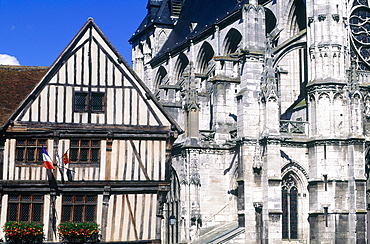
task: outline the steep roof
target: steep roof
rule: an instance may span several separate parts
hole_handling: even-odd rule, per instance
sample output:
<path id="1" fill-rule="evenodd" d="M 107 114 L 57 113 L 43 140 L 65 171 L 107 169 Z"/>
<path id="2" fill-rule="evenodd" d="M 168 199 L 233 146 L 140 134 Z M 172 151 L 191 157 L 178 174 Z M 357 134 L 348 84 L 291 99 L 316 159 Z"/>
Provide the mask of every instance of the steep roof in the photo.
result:
<path id="1" fill-rule="evenodd" d="M 242 8 L 244 4 L 248 2 L 248 0 L 244 0 L 240 1 L 236 0 L 186 0 L 183 5 L 179 20 L 163 46 L 159 54 L 160 55 L 180 44 L 187 41 L 189 39 L 191 39 L 198 35 L 213 24 L 226 17 L 231 13 L 237 10 Z M 191 25 L 195 28 L 190 28 Z"/>
<path id="2" fill-rule="evenodd" d="M 170 1 L 168 0 L 149 0 L 147 6 L 148 12 L 147 14 L 135 32 L 129 40 L 129 42 L 131 42 L 135 39 L 141 36 L 141 34 L 155 25 L 162 25 L 173 26 L 175 22 L 175 19 L 171 18 L 171 12 Z"/>
<path id="3" fill-rule="evenodd" d="M 0 65 L 0 128 L 2 128 L 21 103 L 29 94 L 34 88 L 37 84 L 47 72 L 49 68 L 48 67 L 28 66 L 18 66 Z"/>
<path id="4" fill-rule="evenodd" d="M 81 86 L 80 82 L 86 82 L 82 85 L 89 86 L 103 84 L 107 87 L 109 82 L 116 82 L 121 90 L 135 90 L 138 95 L 134 102 L 138 106 L 143 110 L 148 111 L 145 116 L 137 109 L 130 109 L 136 119 L 132 126 L 142 125 L 153 126 L 171 126 L 171 128 L 181 133 L 182 130 L 142 81 L 109 41 L 95 23 L 91 17 L 85 24 L 55 61 L 49 70 L 45 69 L 42 75 L 36 76 L 36 74 L 28 77 L 33 79 L 28 88 L 23 90 L 21 95 L 14 106 L 15 109 L 9 110 L 7 116 L 3 118 L 4 122 L 13 120 L 20 122 L 26 122 L 30 121 L 34 122 L 69 123 L 75 123 L 72 119 L 74 110 L 69 108 L 68 120 L 55 120 L 54 116 L 50 121 L 50 116 L 39 116 L 31 117 L 31 114 L 41 114 L 45 115 L 45 109 L 49 113 L 57 114 L 57 110 L 51 110 L 53 109 L 66 106 L 71 107 L 71 103 L 65 102 L 72 100 L 72 93 L 67 91 L 65 99 L 49 100 L 48 89 L 56 89 L 55 86 Z M 122 114 L 122 121 L 112 122 L 106 122 L 107 124 L 122 125 L 130 125 L 131 121 L 125 121 L 128 111 L 124 117 Z M 9 79 L 15 79 L 19 76 L 17 68 L 12 73 L 8 74 Z M 19 82 L 27 80 L 26 75 L 18 78 Z M 40 100 L 45 101 L 39 106 L 32 106 Z M 100 69 L 104 65 L 110 66 L 110 69 Z M 77 72 L 79 76 L 78 81 L 74 80 Z M 107 114 L 106 117 L 113 118 L 113 114 Z M 74 69 L 67 69 L 68 65 L 76 68 Z M 139 115 L 148 120 L 138 119 Z M 19 90 L 22 85 L 14 86 Z M 56 103 L 47 107 L 50 102 Z M 131 100 L 124 105 L 129 106 Z M 87 123 L 96 123 L 89 120 Z M 126 99 L 132 99 L 128 95 Z M 90 64 L 86 66 L 86 61 Z M 61 110 L 64 114 L 65 116 L 66 112 Z M 109 112 L 114 111 L 110 108 Z M 90 50 L 88 53 L 84 50 Z M 53 84 L 51 88 L 49 83 Z"/>

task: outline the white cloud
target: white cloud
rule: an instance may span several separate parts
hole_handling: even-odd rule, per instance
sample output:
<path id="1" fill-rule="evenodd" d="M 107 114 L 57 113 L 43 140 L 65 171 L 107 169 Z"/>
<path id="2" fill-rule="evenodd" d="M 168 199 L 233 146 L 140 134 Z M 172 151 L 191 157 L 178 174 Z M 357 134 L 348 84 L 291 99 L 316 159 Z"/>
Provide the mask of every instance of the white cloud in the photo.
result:
<path id="1" fill-rule="evenodd" d="M 0 54 L 0 65 L 20 65 L 19 61 L 15 57 L 5 54 Z"/>

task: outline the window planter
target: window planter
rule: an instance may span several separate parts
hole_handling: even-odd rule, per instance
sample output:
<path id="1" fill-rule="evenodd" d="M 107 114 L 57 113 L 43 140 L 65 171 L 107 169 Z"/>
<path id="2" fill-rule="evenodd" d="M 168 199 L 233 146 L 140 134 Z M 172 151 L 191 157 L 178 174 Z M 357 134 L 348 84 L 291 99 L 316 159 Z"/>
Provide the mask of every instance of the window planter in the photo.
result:
<path id="1" fill-rule="evenodd" d="M 6 242 L 10 244 L 34 244 L 43 243 L 43 226 L 42 224 L 30 222 L 31 223 L 20 222 L 16 222 L 10 221 L 12 222 L 6 222 L 3 228 L 4 233 Z"/>
<path id="2" fill-rule="evenodd" d="M 59 236 L 62 242 L 63 243 L 67 244 L 78 243 L 100 243 L 99 236 L 100 238 L 98 224 L 94 223 L 76 223 L 66 222 L 64 223 L 63 223 L 58 226 Z"/>

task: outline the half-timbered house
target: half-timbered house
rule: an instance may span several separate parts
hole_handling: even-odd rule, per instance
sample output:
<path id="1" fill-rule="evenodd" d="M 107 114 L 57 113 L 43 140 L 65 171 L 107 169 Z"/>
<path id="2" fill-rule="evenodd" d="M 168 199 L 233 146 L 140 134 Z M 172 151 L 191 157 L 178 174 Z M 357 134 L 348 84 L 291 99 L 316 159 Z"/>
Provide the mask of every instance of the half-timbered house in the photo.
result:
<path id="1" fill-rule="evenodd" d="M 43 223 L 46 241 L 58 241 L 56 226 L 63 222 L 95 222 L 99 224 L 103 241 L 121 241 L 147 243 L 161 243 L 172 234 L 163 227 L 171 214 L 168 210 L 175 206 L 177 193 L 166 194 L 172 189 L 178 189 L 170 184 L 171 178 L 175 178 L 171 172 L 171 148 L 181 129 L 157 101 L 149 90 L 133 71 L 104 35 L 91 18 L 90 18 L 50 68 L 0 66 L 1 99 L 0 192 L 1 207 L 0 226 L 9 221 L 34 221 Z M 42 147 L 46 150 L 53 160 L 56 183 L 48 180 L 42 157 Z M 70 162 L 64 166 L 58 164 L 58 158 L 67 152 Z M 172 197 L 167 205 L 167 195 Z"/>

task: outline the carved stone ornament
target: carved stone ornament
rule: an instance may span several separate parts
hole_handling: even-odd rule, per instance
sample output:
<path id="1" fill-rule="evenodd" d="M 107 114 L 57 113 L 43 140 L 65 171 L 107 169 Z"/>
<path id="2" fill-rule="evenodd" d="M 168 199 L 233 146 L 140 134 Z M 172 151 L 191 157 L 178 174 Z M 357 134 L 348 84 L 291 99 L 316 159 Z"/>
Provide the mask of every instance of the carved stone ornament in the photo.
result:
<path id="1" fill-rule="evenodd" d="M 253 205 L 255 209 L 255 210 L 257 213 L 261 213 L 263 208 L 263 203 L 261 202 L 254 202 Z"/>
<path id="2" fill-rule="evenodd" d="M 352 59 L 356 59 L 359 65 L 359 68 L 363 70 L 370 70 L 370 40 L 369 35 L 370 37 L 370 9 L 367 2 L 355 0 L 353 6 L 349 20 L 350 32 L 350 38 L 352 46 L 351 55 Z"/>
<path id="3" fill-rule="evenodd" d="M 318 17 L 319 22 L 320 21 L 324 21 L 326 19 L 326 15 L 324 14 L 319 14 Z"/>
<path id="4" fill-rule="evenodd" d="M 334 21 L 339 22 L 340 16 L 339 18 L 339 14 L 332 14 L 332 17 Z"/>
<path id="5" fill-rule="evenodd" d="M 314 23 L 314 17 L 308 17 L 308 22 L 309 26 L 313 21 Z"/>

